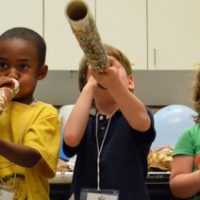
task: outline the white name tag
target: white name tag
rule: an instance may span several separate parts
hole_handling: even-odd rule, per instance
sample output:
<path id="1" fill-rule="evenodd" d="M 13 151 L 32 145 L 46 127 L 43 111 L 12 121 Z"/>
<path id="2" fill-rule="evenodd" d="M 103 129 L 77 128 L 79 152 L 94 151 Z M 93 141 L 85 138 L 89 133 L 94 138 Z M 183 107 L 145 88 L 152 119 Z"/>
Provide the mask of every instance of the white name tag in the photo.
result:
<path id="1" fill-rule="evenodd" d="M 103 190 L 99 191 L 92 189 L 83 189 L 81 192 L 81 200 L 118 200 L 119 194 L 119 192 L 115 190 Z"/>
<path id="2" fill-rule="evenodd" d="M 110 194 L 112 195 L 105 194 L 93 193 L 92 193 L 88 193 L 87 196 L 87 200 L 116 200 L 119 198 L 115 195 Z"/>
<path id="3" fill-rule="evenodd" d="M 14 191 L 4 189 L 0 188 L 0 200 L 13 200 L 14 196 Z"/>

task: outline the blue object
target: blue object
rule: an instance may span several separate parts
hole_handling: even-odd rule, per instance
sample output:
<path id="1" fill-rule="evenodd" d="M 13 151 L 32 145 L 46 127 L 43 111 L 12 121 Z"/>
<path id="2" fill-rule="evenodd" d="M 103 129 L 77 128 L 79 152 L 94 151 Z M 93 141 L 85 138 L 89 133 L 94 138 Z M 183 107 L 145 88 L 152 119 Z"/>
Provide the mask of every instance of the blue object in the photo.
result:
<path id="1" fill-rule="evenodd" d="M 189 107 L 182 105 L 171 105 L 163 108 L 154 114 L 154 118 L 156 133 L 156 138 L 152 145 L 152 149 L 163 145 L 170 145 L 173 149 L 180 134 L 188 127 L 194 124 L 193 117 L 194 116 L 198 114 L 195 111 Z"/>
<path id="2" fill-rule="evenodd" d="M 59 154 L 59 158 L 64 160 L 68 160 L 70 159 L 66 156 L 65 155 L 62 148 L 63 147 L 63 143 L 64 129 L 65 124 L 69 116 L 69 115 L 71 112 L 74 105 L 75 104 L 68 104 L 70 105 L 65 105 L 60 108 L 59 111 L 59 115 L 61 122 L 61 131 L 60 129 L 61 136 L 60 149 Z"/>
<path id="3" fill-rule="evenodd" d="M 64 153 L 62 148 L 63 144 L 64 128 L 64 126 L 62 126 L 61 129 L 61 140 L 60 144 L 59 157 L 60 159 L 68 161 L 69 159 Z"/>

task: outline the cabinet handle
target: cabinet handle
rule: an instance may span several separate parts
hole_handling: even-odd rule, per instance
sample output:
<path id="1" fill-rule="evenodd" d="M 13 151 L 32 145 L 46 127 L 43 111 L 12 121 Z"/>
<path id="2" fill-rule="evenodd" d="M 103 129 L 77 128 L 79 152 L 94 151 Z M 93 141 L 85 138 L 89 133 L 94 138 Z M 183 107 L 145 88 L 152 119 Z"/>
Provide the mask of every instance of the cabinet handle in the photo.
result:
<path id="1" fill-rule="evenodd" d="M 156 66 L 156 49 L 154 47 L 153 52 L 153 62 L 155 68 Z"/>

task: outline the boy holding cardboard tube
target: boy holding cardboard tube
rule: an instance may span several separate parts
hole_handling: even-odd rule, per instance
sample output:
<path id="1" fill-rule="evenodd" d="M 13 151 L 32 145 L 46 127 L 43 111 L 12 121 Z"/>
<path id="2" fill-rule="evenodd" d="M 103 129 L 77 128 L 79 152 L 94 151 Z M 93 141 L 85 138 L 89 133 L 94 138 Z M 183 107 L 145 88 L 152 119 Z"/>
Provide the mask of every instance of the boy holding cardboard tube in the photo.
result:
<path id="1" fill-rule="evenodd" d="M 105 198 L 103 199 L 134 200 L 149 199 L 148 192 L 145 183 L 147 172 L 147 157 L 151 144 L 155 137 L 155 132 L 152 114 L 145 106 L 139 98 L 133 93 L 134 89 L 134 78 L 133 80 L 131 65 L 127 57 L 118 49 L 109 45 L 103 45 L 108 56 L 109 67 L 100 72 L 88 64 L 87 58 L 83 57 L 79 70 L 79 86 L 81 92 L 65 125 L 64 144 L 63 149 L 66 155 L 70 157 L 76 154 L 77 158 L 75 166 L 71 191 L 75 195 L 75 200 L 94 199 Z"/>

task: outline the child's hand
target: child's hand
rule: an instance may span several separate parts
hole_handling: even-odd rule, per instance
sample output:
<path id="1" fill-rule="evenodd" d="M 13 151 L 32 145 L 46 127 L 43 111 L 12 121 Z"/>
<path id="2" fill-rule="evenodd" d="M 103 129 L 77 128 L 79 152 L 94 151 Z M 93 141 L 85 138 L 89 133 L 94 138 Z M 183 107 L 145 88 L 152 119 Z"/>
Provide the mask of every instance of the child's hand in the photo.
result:
<path id="1" fill-rule="evenodd" d="M 92 68 L 90 73 L 91 73 L 94 78 L 95 78 L 99 85 L 100 85 L 104 88 L 109 90 L 111 89 L 115 89 L 119 83 L 120 81 L 120 77 L 119 72 L 120 68 L 123 68 L 119 62 L 114 58 L 110 56 L 108 56 L 108 59 L 109 67 L 108 67 L 103 71 L 99 71 L 93 68 Z"/>
<path id="2" fill-rule="evenodd" d="M 1 114 L 4 109 L 5 111 L 5 107 L 6 108 L 8 104 L 11 100 L 13 97 L 12 90 L 10 88 L 6 87 L 1 87 L 0 90 L 0 112 Z"/>
<path id="3" fill-rule="evenodd" d="M 95 87 L 97 84 L 97 82 L 92 75 L 88 78 L 87 85 L 91 85 Z"/>
<path id="4" fill-rule="evenodd" d="M 13 79 L 9 77 L 3 76 L 4 77 L 0 77 L 0 87 L 4 87 L 4 86 L 8 87 L 12 87 L 13 86 L 14 87 Z"/>
<path id="5" fill-rule="evenodd" d="M 19 84 L 17 80 L 7 77 L 1 77 L 0 80 L 0 113 L 6 108 L 8 104 L 13 98 L 17 93 L 19 90 Z"/>
<path id="6" fill-rule="evenodd" d="M 197 153 L 194 157 L 194 163 L 197 168 L 200 169 L 200 155 L 198 154 Z"/>
<path id="7" fill-rule="evenodd" d="M 92 74 L 92 68 L 89 64 L 88 68 L 87 79 L 87 84 L 91 85 L 95 87 L 97 85 L 97 81 L 95 79 Z"/>

